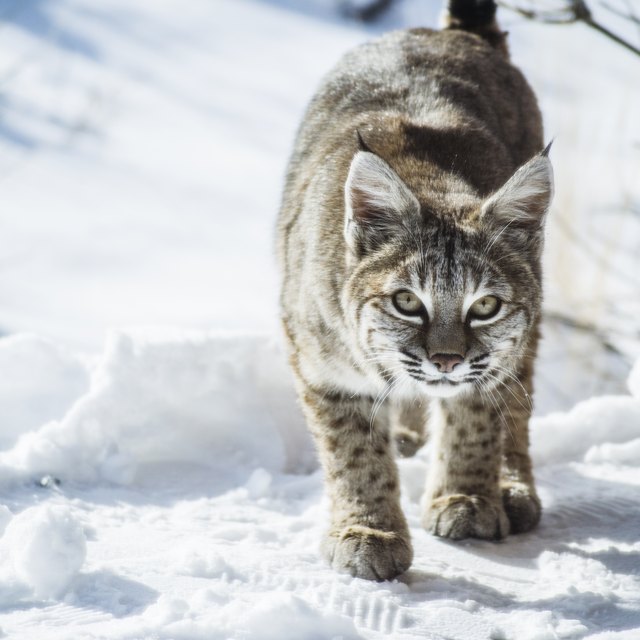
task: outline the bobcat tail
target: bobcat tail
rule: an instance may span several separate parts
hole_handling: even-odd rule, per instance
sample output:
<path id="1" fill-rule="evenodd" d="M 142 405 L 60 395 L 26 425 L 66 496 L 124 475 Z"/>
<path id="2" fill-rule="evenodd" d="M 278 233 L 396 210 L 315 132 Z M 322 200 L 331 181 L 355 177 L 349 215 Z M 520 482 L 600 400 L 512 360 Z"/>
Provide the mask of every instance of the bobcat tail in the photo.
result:
<path id="1" fill-rule="evenodd" d="M 447 0 L 443 18 L 444 28 L 470 31 L 479 35 L 485 39 L 493 46 L 501 50 L 508 55 L 506 44 L 506 32 L 501 31 L 496 20 L 496 14 L 497 6 L 495 0 Z"/>

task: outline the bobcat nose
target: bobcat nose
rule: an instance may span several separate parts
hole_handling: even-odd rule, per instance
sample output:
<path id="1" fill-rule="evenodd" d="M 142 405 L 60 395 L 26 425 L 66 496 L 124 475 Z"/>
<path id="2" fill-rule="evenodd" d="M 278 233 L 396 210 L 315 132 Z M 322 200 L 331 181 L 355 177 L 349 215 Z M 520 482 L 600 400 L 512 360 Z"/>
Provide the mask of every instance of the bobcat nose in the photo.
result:
<path id="1" fill-rule="evenodd" d="M 429 359 L 437 368 L 440 373 L 451 373 L 456 366 L 463 362 L 464 357 L 458 354 L 439 353 L 429 357 Z"/>

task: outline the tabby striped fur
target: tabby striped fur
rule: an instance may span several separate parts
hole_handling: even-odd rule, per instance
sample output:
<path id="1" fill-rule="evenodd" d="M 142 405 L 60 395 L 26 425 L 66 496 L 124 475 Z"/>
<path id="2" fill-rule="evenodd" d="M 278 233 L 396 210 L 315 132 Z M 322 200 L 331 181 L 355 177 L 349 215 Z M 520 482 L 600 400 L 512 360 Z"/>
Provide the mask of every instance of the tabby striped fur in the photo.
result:
<path id="1" fill-rule="evenodd" d="M 447 28 L 441 31 L 422 29 L 393 33 L 348 53 L 322 83 L 302 121 L 289 167 L 278 226 L 278 250 L 282 271 L 282 315 L 299 396 L 324 469 L 332 512 L 323 550 L 334 568 L 363 578 L 390 579 L 406 570 L 412 562 L 412 548 L 406 521 L 399 505 L 399 482 L 393 453 L 411 454 L 424 442 L 426 418 L 434 452 L 425 494 L 424 526 L 439 537 L 496 539 L 535 527 L 541 515 L 528 453 L 528 422 L 531 410 L 531 382 L 540 314 L 542 229 L 552 190 L 551 166 L 543 147 L 541 120 L 534 95 L 519 71 L 508 62 L 504 40 L 484 0 L 480 19 L 464 22 L 475 2 L 452 1 Z M 494 303 L 490 295 L 502 302 L 495 317 L 485 321 L 469 314 L 470 305 Z M 421 304 L 419 315 L 404 315 L 393 299 L 395 291 L 411 291 L 410 303 Z"/>

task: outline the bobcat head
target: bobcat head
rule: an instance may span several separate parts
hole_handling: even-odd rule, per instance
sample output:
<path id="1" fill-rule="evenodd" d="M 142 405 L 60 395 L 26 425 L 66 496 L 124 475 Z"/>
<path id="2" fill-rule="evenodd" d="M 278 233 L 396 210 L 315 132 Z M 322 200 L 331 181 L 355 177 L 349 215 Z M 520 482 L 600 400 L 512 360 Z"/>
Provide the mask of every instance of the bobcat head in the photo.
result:
<path id="1" fill-rule="evenodd" d="M 362 365 L 404 394 L 447 397 L 475 389 L 484 390 L 517 373 L 514 369 L 525 353 L 540 314 L 541 296 L 541 272 L 540 263 L 545 215 L 552 199 L 553 177 L 547 149 L 519 168 L 499 190 L 485 198 L 468 189 L 442 194 L 421 202 L 385 160 L 370 151 L 358 151 L 352 161 L 345 186 L 346 216 L 344 232 L 350 275 L 341 300 L 350 329 L 362 353 Z"/>

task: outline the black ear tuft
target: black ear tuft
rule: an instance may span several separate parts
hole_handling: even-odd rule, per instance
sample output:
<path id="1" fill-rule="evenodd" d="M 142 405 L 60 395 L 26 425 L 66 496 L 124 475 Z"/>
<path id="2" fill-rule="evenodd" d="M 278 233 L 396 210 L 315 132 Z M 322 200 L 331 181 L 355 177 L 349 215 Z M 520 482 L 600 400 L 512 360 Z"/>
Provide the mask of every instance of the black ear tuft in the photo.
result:
<path id="1" fill-rule="evenodd" d="M 356 134 L 358 142 L 359 150 L 362 151 L 368 152 L 372 152 L 370 148 L 366 143 L 363 138 L 361 132 L 358 130 L 356 130 Z"/>

